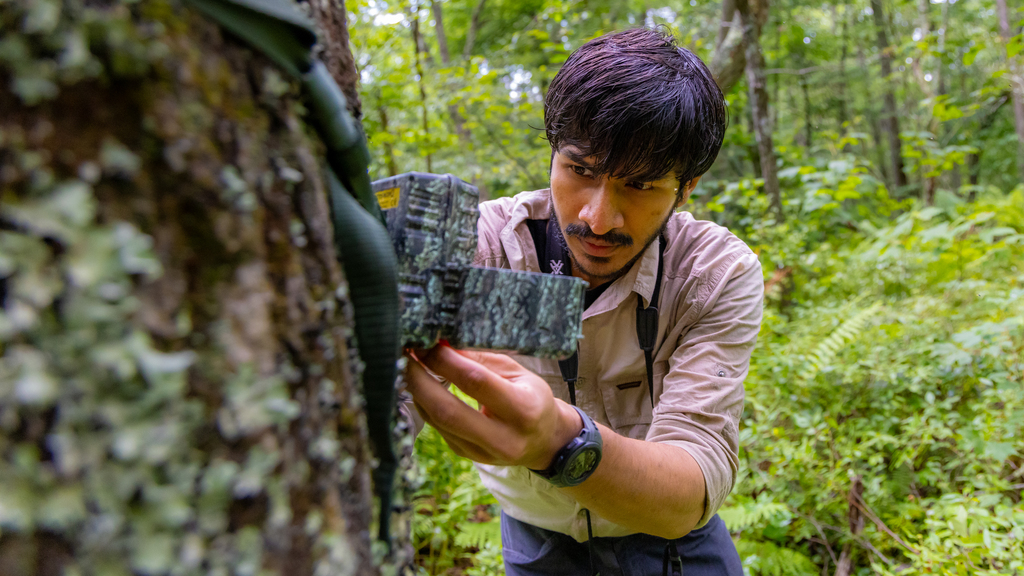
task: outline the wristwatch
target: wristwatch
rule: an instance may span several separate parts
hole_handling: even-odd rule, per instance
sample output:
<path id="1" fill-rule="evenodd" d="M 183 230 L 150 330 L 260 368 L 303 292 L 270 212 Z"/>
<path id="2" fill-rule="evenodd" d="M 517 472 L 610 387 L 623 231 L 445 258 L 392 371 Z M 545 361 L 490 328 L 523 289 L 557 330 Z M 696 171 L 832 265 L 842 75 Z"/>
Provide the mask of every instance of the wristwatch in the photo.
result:
<path id="1" fill-rule="evenodd" d="M 545 470 L 531 470 L 557 487 L 572 487 L 580 484 L 588 478 L 594 472 L 601 460 L 603 443 L 598 429 L 590 417 L 577 407 L 572 406 L 580 414 L 583 424 L 583 430 L 555 455 L 551 465 Z"/>

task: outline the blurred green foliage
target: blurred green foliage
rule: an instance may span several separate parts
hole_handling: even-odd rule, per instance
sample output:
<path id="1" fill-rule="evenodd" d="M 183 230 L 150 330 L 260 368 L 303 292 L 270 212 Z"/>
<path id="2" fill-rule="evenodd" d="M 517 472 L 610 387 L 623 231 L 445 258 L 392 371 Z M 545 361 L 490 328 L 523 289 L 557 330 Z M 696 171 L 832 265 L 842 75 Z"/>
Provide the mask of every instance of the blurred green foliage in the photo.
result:
<path id="1" fill-rule="evenodd" d="M 741 469 L 729 503 L 722 510 L 750 575 L 835 574 L 837 563 L 850 561 L 850 574 L 1011 574 L 1024 572 L 1024 458 L 1024 188 L 1018 182 L 1010 89 L 1020 65 L 1022 36 L 1000 40 L 996 0 L 887 1 L 883 3 L 894 71 L 881 78 L 874 18 L 868 0 L 830 4 L 783 0 L 771 3 L 761 35 L 785 217 L 771 215 L 760 177 L 744 82 L 726 92 L 732 121 L 718 162 L 702 180 L 685 210 L 728 227 L 757 251 L 765 271 L 765 320 L 747 381 L 747 403 L 741 427 Z M 462 53 L 478 1 L 439 1 L 450 58 L 443 64 L 431 3 L 349 0 L 354 46 L 362 75 L 365 119 L 379 174 L 431 168 L 471 180 L 493 197 L 546 186 L 549 150 L 543 138 L 542 99 L 548 84 L 569 51 L 597 34 L 641 24 L 666 26 L 682 44 L 711 62 L 722 17 L 720 2 L 681 0 L 653 4 L 630 0 L 488 0 L 467 59 Z M 452 457 L 437 434 L 427 431 L 416 441 L 424 476 L 417 536 L 423 569 L 432 573 L 501 572 L 498 533 L 477 537 L 497 511 L 467 462 Z M 901 127 L 902 155 L 909 184 L 901 189 L 887 189 L 887 144 L 878 134 L 882 89 L 894 90 Z M 414 73 L 413 19 L 420 23 L 422 80 Z M 1010 9 L 1013 34 L 1020 18 Z"/>

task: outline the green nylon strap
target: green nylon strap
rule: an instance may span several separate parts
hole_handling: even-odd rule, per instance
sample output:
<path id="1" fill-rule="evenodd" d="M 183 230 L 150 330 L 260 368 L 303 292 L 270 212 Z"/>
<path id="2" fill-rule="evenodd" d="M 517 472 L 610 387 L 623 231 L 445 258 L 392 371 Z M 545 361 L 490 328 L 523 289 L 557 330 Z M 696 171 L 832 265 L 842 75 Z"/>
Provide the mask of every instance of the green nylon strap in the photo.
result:
<path id="1" fill-rule="evenodd" d="M 349 281 L 356 320 L 355 330 L 364 364 L 363 389 L 367 405 L 368 431 L 379 463 L 373 474 L 375 491 L 380 499 L 379 539 L 390 544 L 391 495 L 397 462 L 391 435 L 391 425 L 395 402 L 396 363 L 399 353 L 398 285 L 395 255 L 380 207 L 372 191 L 368 171 L 370 157 L 365 136 L 359 123 L 349 114 L 345 97 L 324 64 L 312 56 L 311 50 L 317 41 L 314 24 L 289 0 L 186 0 L 226 29 L 267 56 L 275 63 L 302 82 L 310 121 L 325 144 L 329 190 L 336 247 Z"/>
<path id="2" fill-rule="evenodd" d="M 302 82 L 310 109 L 310 118 L 327 148 L 327 161 L 349 192 L 356 197 L 362 207 L 383 223 L 384 219 L 377 201 L 371 189 L 368 167 L 370 159 L 365 136 L 360 127 L 347 111 L 347 100 L 323 63 L 313 57 L 311 51 L 317 40 L 314 24 L 292 3 L 284 0 L 187 0 L 225 28 L 261 52 Z"/>
<path id="3" fill-rule="evenodd" d="M 219 24 L 263 53 L 293 76 L 299 77 L 310 69 L 313 59 L 310 51 L 317 41 L 316 31 L 312 22 L 292 3 L 273 0 L 187 0 Z"/>
<path id="4" fill-rule="evenodd" d="M 345 97 L 324 64 L 316 59 L 310 70 L 301 77 L 311 119 L 327 148 L 326 160 L 350 193 L 359 201 L 363 208 L 384 225 L 385 221 L 377 200 L 372 191 L 368 168 L 370 158 L 365 136 L 360 126 L 349 114 Z"/>

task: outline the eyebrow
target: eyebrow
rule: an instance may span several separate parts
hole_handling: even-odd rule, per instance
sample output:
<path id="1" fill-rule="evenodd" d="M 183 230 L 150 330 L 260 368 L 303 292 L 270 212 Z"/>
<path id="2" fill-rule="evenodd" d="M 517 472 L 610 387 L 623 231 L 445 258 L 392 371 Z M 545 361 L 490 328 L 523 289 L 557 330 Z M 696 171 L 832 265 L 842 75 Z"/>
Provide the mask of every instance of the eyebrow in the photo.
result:
<path id="1" fill-rule="evenodd" d="M 594 169 L 595 165 L 587 160 L 585 155 L 577 150 L 566 147 L 559 150 L 558 153 L 573 162 L 589 169 Z M 646 178 L 635 176 L 627 176 L 619 177 L 625 180 L 638 182 L 653 183 L 669 177 L 672 174 L 670 170 L 668 173 L 655 177 Z"/>
<path id="2" fill-rule="evenodd" d="M 564 147 L 559 153 L 574 162 L 588 168 L 592 168 L 593 164 L 586 160 L 586 156 L 579 152 Z"/>

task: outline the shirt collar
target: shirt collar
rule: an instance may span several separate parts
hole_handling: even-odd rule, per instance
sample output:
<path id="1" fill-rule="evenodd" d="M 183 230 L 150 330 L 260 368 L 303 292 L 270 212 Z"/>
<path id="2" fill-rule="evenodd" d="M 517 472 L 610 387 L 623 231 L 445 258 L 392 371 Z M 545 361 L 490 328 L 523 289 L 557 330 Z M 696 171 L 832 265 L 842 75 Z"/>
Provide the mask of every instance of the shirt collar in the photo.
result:
<path id="1" fill-rule="evenodd" d="M 515 270 L 536 272 L 540 270 L 532 237 L 525 223 L 529 219 L 549 219 L 552 214 L 549 189 L 520 193 L 511 211 L 509 221 L 500 233 L 500 238 L 511 268 Z M 610 287 L 584 312 L 583 319 L 588 318 L 616 308 L 628 297 L 635 293 L 639 294 L 644 300 L 645 306 L 649 306 L 656 279 L 661 238 L 659 237 L 646 248 L 641 258 L 637 260 L 625 274 L 614 281 Z"/>

